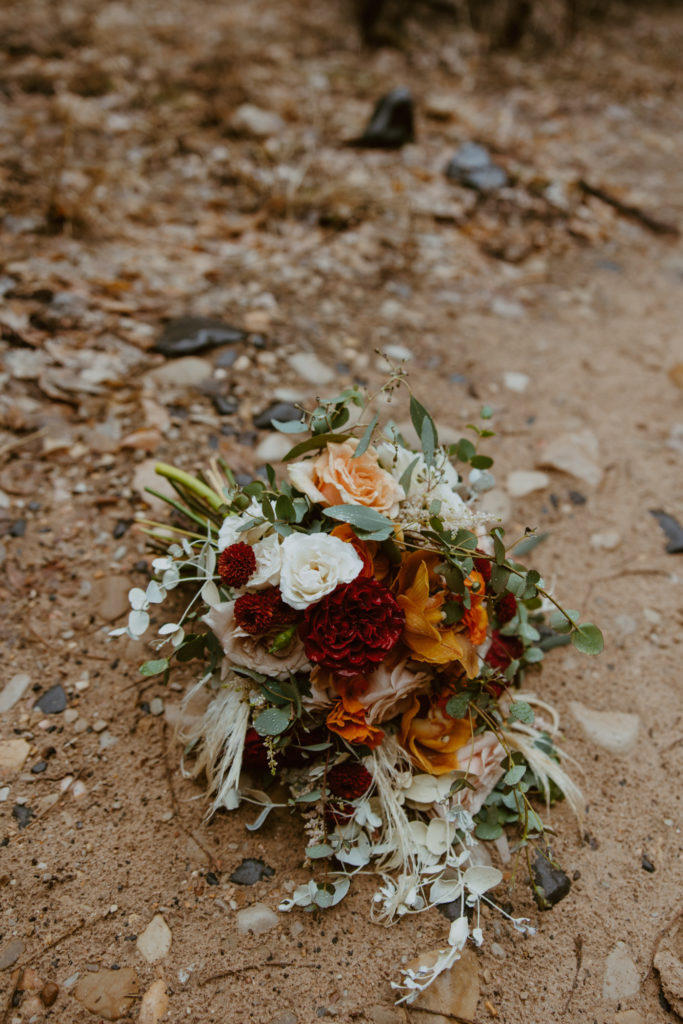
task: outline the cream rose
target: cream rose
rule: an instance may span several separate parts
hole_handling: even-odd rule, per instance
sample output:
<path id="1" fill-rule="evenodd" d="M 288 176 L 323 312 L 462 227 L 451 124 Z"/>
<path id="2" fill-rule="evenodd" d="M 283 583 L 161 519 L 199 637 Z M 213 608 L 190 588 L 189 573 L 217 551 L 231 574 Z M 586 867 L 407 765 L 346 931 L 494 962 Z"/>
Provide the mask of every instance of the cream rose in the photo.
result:
<path id="1" fill-rule="evenodd" d="M 327 534 L 291 534 L 284 541 L 281 547 L 280 587 L 282 600 L 293 609 L 303 610 L 333 591 L 338 585 L 349 583 L 357 577 L 363 568 L 364 563 L 352 545 Z"/>
<path id="2" fill-rule="evenodd" d="M 458 793 L 456 798 L 466 810 L 475 815 L 481 808 L 485 800 L 504 773 L 503 762 L 506 755 L 494 732 L 488 731 L 472 738 L 464 747 L 457 750 L 458 767 L 466 772 L 468 781 L 475 786 L 475 790 L 465 789 Z"/>
<path id="3" fill-rule="evenodd" d="M 271 524 L 267 522 L 252 527 L 248 529 L 243 529 L 250 521 L 263 519 L 261 504 L 252 498 L 251 504 L 246 511 L 238 515 L 232 515 L 225 518 L 219 529 L 218 540 L 218 548 L 219 552 L 235 543 L 240 542 L 254 544 L 261 539 L 272 530 Z"/>
<path id="4" fill-rule="evenodd" d="M 370 448 L 357 458 L 352 458 L 358 443 L 355 439 L 340 444 L 330 443 L 316 459 L 295 463 L 288 470 L 291 483 L 315 502 L 325 505 L 350 504 L 368 507 L 393 518 L 398 512 L 399 503 L 405 496 L 403 489 L 389 472 L 385 470 L 378 464 L 376 451 Z"/>
<path id="5" fill-rule="evenodd" d="M 306 658 L 302 644 L 296 634 L 286 649 L 272 653 L 269 649 L 271 642 L 268 637 L 260 637 L 248 634 L 237 625 L 234 614 L 234 601 L 217 604 L 203 618 L 221 644 L 227 661 L 231 664 L 249 668 L 273 678 L 286 679 L 290 673 L 310 669 L 310 664 Z"/>
<path id="6" fill-rule="evenodd" d="M 256 561 L 256 570 L 249 580 L 245 589 L 249 591 L 262 589 L 267 586 L 277 586 L 280 578 L 281 562 L 281 539 L 278 534 L 274 533 L 252 545 Z"/>
<path id="7" fill-rule="evenodd" d="M 367 678 L 368 688 L 364 693 L 358 695 L 358 700 L 366 709 L 366 720 L 371 723 L 379 723 L 403 713 L 406 708 L 403 703 L 405 698 L 428 682 L 430 677 L 427 672 L 410 669 L 408 660 L 404 659 L 392 668 L 383 663 Z"/>

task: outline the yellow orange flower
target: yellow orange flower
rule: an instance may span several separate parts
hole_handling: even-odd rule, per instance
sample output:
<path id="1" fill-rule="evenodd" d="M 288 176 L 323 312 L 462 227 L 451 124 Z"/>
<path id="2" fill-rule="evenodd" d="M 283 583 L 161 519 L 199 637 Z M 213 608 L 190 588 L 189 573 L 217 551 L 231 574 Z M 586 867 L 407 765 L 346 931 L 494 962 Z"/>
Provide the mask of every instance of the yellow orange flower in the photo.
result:
<path id="1" fill-rule="evenodd" d="M 462 621 L 472 643 L 477 646 L 483 643 L 486 639 L 488 622 L 488 615 L 483 603 L 485 595 L 485 585 L 483 577 L 478 571 L 472 571 L 464 582 L 470 593 L 470 608 L 465 610 Z"/>
<path id="2" fill-rule="evenodd" d="M 343 694 L 327 716 L 326 723 L 329 730 L 338 734 L 348 742 L 354 744 L 361 744 L 371 747 L 378 746 L 382 741 L 384 734 L 382 730 L 366 722 L 366 712 L 364 706 L 352 696 Z"/>
<path id="3" fill-rule="evenodd" d="M 434 697 L 413 695 L 411 705 L 402 716 L 399 737 L 399 741 L 407 752 L 412 762 L 428 774 L 440 775 L 459 769 L 458 753 L 471 738 L 471 725 L 469 719 L 454 719 L 447 715 L 441 706 L 444 702 Z"/>
<path id="4" fill-rule="evenodd" d="M 397 580 L 397 602 L 405 614 L 405 626 L 403 642 L 410 650 L 414 659 L 434 664 L 444 665 L 456 660 L 462 664 L 471 679 L 478 672 L 478 660 L 474 646 L 460 624 L 453 627 L 442 626 L 443 618 L 442 608 L 447 594 L 433 568 L 440 560 L 438 554 L 414 552 L 404 558 Z M 442 587 L 432 594 L 430 584 Z"/>

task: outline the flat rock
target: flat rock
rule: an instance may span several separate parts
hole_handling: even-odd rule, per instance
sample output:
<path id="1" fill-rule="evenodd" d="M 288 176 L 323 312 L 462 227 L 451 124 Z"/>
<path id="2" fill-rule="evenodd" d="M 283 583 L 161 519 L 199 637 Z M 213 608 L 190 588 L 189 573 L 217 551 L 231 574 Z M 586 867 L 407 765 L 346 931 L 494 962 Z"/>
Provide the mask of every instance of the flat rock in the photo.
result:
<path id="1" fill-rule="evenodd" d="M 624 942 L 618 942 L 608 956 L 603 981 L 603 999 L 618 1002 L 636 995 L 640 987 L 639 973 L 628 948 Z"/>
<path id="2" fill-rule="evenodd" d="M 365 1012 L 366 1015 L 373 1024 L 407 1024 L 409 1019 L 406 1012 L 402 1007 L 378 1005 L 369 1006 Z"/>
<path id="3" fill-rule="evenodd" d="M 510 496 L 499 488 L 493 488 L 484 494 L 481 499 L 479 504 L 479 508 L 493 519 L 505 523 L 509 521 L 512 513 L 512 506 Z"/>
<path id="4" fill-rule="evenodd" d="M 513 392 L 522 393 L 526 390 L 530 382 L 530 377 L 525 373 L 513 371 L 508 371 L 503 374 L 503 382 L 505 387 Z"/>
<path id="5" fill-rule="evenodd" d="M 277 1015 L 277 1016 L 270 1021 L 270 1024 L 298 1024 L 298 1019 L 295 1013 L 290 1010 L 285 1010 Z"/>
<path id="6" fill-rule="evenodd" d="M 55 684 L 39 697 L 33 706 L 45 714 L 58 714 L 63 712 L 67 706 L 67 699 L 66 694 L 61 684 Z"/>
<path id="7" fill-rule="evenodd" d="M 254 452 L 254 455 L 258 463 L 264 463 L 277 462 L 282 460 L 296 443 L 296 438 L 286 434 L 278 433 L 274 433 L 265 437 L 257 446 Z"/>
<path id="8" fill-rule="evenodd" d="M 4 779 L 8 779 L 20 770 L 29 754 L 30 748 L 30 744 L 24 739 L 18 738 L 0 742 L 0 778 Z"/>
<path id="9" fill-rule="evenodd" d="M 213 366 L 208 360 L 193 356 L 187 356 L 174 360 L 152 370 L 145 374 L 144 379 L 145 385 L 153 390 L 158 389 L 186 389 L 196 387 L 211 376 L 213 371 Z"/>
<path id="10" fill-rule="evenodd" d="M 13 676 L 5 686 L 0 694 L 0 713 L 3 713 L 11 709 L 22 697 L 31 682 L 31 676 L 27 673 L 20 673 Z"/>
<path id="11" fill-rule="evenodd" d="M 138 1024 L 158 1024 L 163 1019 L 167 1012 L 169 1007 L 169 1000 L 166 988 L 166 984 L 162 979 L 158 979 L 150 986 L 144 994 L 141 1002 L 138 1020 Z"/>
<path id="12" fill-rule="evenodd" d="M 23 941 L 19 939 L 13 939 L 0 950 L 0 970 L 6 970 L 14 965 L 23 952 L 25 947 Z"/>
<path id="13" fill-rule="evenodd" d="M 614 1020 L 614 1024 L 646 1024 L 645 1020 L 640 1013 L 634 1010 L 627 1010 L 616 1013 Z"/>
<path id="14" fill-rule="evenodd" d="M 599 461 L 599 449 L 596 435 L 588 429 L 562 434 L 549 443 L 537 461 L 538 467 L 558 469 L 594 487 L 599 485 L 603 477 L 603 471 Z"/>
<path id="15" fill-rule="evenodd" d="M 171 948 L 172 934 L 162 915 L 156 914 L 143 933 L 139 935 L 136 943 L 138 951 L 150 964 L 165 958 Z"/>
<path id="16" fill-rule="evenodd" d="M 139 981 L 134 968 L 123 968 L 117 971 L 102 969 L 94 973 L 86 973 L 77 984 L 74 994 L 77 1000 L 92 1013 L 106 1020 L 116 1020 L 128 1014 L 132 1009 L 139 991 Z"/>
<path id="17" fill-rule="evenodd" d="M 660 941 L 654 956 L 654 965 L 659 974 L 662 990 L 665 997 L 679 1017 L 683 1017 L 683 922 L 679 919 Z"/>
<path id="18" fill-rule="evenodd" d="M 276 913 L 266 905 L 262 903 L 256 903 L 237 912 L 236 919 L 238 932 L 242 934 L 252 933 L 256 935 L 266 933 L 278 925 L 280 919 Z"/>
<path id="19" fill-rule="evenodd" d="M 158 461 L 154 459 L 148 459 L 138 464 L 133 475 L 132 486 L 138 495 L 154 513 L 168 513 L 170 506 L 161 499 L 148 493 L 147 488 L 149 487 L 158 492 L 167 496 L 177 498 L 177 494 L 167 479 L 159 475 L 154 471 Z M 177 366 L 178 362 L 169 365 Z M 130 590 L 130 581 L 128 587 Z"/>
<path id="20" fill-rule="evenodd" d="M 512 497 L 521 497 L 538 490 L 542 490 L 546 488 L 550 485 L 550 477 L 544 472 L 531 470 L 529 471 L 521 470 L 513 471 L 508 474 L 506 484 L 508 492 Z"/>
<path id="21" fill-rule="evenodd" d="M 317 385 L 328 385 L 335 379 L 335 372 L 318 358 L 314 353 L 304 352 L 298 352 L 289 357 L 289 363 L 292 369 L 297 375 L 310 383 Z"/>
<path id="22" fill-rule="evenodd" d="M 465 948 L 451 969 L 442 973 L 411 1005 L 410 1020 L 419 1024 L 450 1024 L 454 1016 L 474 1020 L 479 998 L 479 984 L 477 958 L 472 950 Z M 410 962 L 406 967 L 416 969 L 421 964 L 430 964 L 436 961 L 438 953 L 434 951 Z M 421 1013 L 421 1008 L 428 1012 Z"/>
<path id="23" fill-rule="evenodd" d="M 570 705 L 571 713 L 581 726 L 586 737 L 590 741 L 614 754 L 626 754 L 634 748 L 639 731 L 640 719 L 638 715 L 624 712 L 601 712 L 588 708 L 580 702 L 572 701 Z"/>
<path id="24" fill-rule="evenodd" d="M 532 865 L 533 887 L 535 901 L 541 910 L 547 910 L 567 896 L 571 887 L 571 881 L 565 872 L 560 868 L 554 865 L 541 851 L 537 851 Z"/>
<path id="25" fill-rule="evenodd" d="M 184 316 L 170 321 L 165 325 L 159 338 L 154 347 L 158 351 L 168 357 L 178 357 L 192 355 L 216 347 L 235 344 L 246 339 L 247 333 L 240 329 L 213 318 L 194 316 Z"/>
<path id="26" fill-rule="evenodd" d="M 89 603 L 94 613 L 106 622 L 113 622 L 130 610 L 128 595 L 132 585 L 129 577 L 125 576 L 108 575 L 100 579 L 94 581 L 89 599 Z"/>
<path id="27" fill-rule="evenodd" d="M 256 138 L 265 138 L 278 134 L 284 127 L 284 121 L 277 113 L 263 109 L 253 104 L 244 103 L 235 110 L 230 123 L 233 130 L 239 133 Z"/>
<path id="28" fill-rule="evenodd" d="M 607 530 L 609 531 L 598 532 L 591 535 L 589 541 L 592 548 L 596 550 L 603 550 L 610 551 L 614 550 L 620 545 L 622 538 L 618 531 L 614 530 Z"/>

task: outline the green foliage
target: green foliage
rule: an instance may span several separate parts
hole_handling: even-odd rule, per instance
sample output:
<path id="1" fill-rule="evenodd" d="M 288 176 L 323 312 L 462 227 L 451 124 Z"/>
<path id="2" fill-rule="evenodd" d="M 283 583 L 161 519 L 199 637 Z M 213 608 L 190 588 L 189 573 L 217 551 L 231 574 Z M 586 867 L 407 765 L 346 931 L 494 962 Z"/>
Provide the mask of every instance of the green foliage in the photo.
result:
<path id="1" fill-rule="evenodd" d="M 253 721 L 253 725 L 256 731 L 262 736 L 276 736 L 282 733 L 288 728 L 290 721 L 290 717 L 289 713 L 278 707 L 270 707 L 261 712 Z"/>

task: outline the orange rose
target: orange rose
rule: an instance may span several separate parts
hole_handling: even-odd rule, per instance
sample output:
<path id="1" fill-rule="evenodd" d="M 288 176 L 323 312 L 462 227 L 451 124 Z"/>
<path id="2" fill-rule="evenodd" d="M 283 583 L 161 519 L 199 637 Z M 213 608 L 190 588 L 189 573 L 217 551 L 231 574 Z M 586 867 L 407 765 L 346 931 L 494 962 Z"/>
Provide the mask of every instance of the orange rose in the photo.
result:
<path id="1" fill-rule="evenodd" d="M 406 616 L 403 643 L 411 650 L 414 660 L 443 665 L 459 660 L 471 679 L 478 672 L 478 660 L 474 646 L 460 625 L 449 627 L 442 626 L 443 618 L 442 607 L 446 598 L 446 592 L 439 577 L 433 571 L 435 566 L 440 560 L 438 554 L 415 552 L 404 558 L 397 580 L 398 593 L 396 599 Z M 440 590 L 432 593 L 432 586 L 441 586 Z"/>
<path id="2" fill-rule="evenodd" d="M 328 715 L 326 721 L 329 730 L 338 734 L 348 742 L 355 744 L 363 744 L 370 747 L 376 747 L 381 743 L 384 736 L 382 730 L 366 723 L 365 709 L 362 704 L 352 696 L 342 695 Z"/>
<path id="3" fill-rule="evenodd" d="M 357 458 L 352 457 L 359 441 L 352 439 L 343 443 L 329 443 L 316 459 L 296 463 L 288 468 L 290 479 L 293 485 L 313 501 L 328 506 L 342 504 L 360 505 L 372 508 L 392 518 L 397 514 L 399 503 L 405 496 L 404 490 L 395 480 L 391 474 L 378 465 L 376 452 L 370 448 Z"/>
<path id="4" fill-rule="evenodd" d="M 413 695 L 411 706 L 403 713 L 399 735 L 399 741 L 407 752 L 412 762 L 428 774 L 440 775 L 459 769 L 458 753 L 471 738 L 472 731 L 469 719 L 454 719 L 447 715 L 440 705 L 444 702 L 433 696 L 423 696 Z"/>

